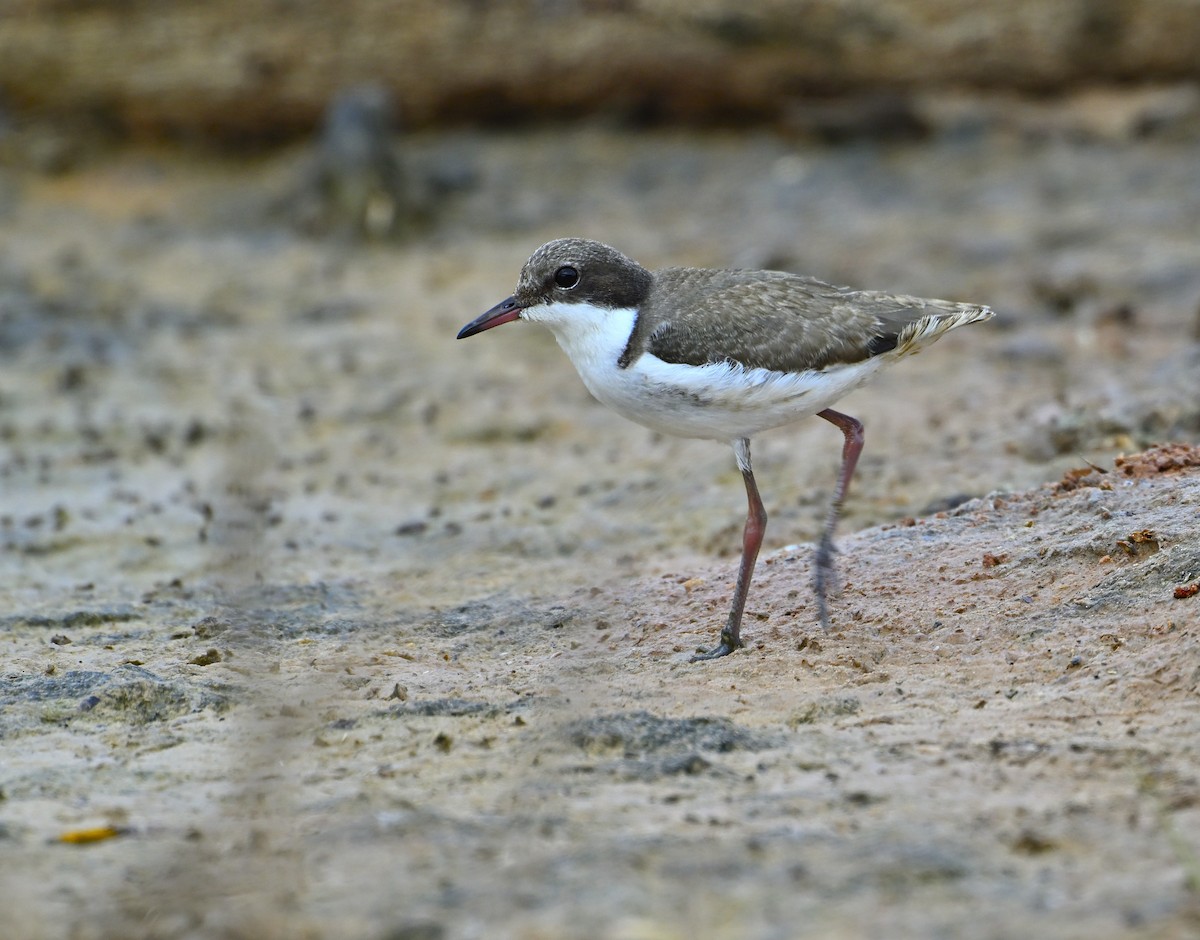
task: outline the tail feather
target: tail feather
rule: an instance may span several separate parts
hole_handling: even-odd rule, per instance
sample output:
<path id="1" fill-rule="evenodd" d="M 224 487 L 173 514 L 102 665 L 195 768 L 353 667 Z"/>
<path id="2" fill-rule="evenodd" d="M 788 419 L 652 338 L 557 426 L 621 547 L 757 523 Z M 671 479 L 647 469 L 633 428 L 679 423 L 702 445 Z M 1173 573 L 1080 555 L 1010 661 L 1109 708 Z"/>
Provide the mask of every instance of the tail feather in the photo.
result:
<path id="1" fill-rule="evenodd" d="M 899 333 L 893 355 L 897 357 L 916 353 L 949 331 L 968 324 L 985 321 L 994 317 L 994 312 L 988 306 L 965 304 L 955 304 L 950 311 L 927 314 L 908 323 Z"/>

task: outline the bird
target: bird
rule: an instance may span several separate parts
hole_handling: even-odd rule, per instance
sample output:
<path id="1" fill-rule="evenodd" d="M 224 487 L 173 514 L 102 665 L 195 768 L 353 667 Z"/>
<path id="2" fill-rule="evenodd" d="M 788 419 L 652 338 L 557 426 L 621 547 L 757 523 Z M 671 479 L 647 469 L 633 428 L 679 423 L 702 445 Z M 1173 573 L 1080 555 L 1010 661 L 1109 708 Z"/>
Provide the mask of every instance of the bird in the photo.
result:
<path id="1" fill-rule="evenodd" d="M 651 271 L 606 243 L 569 236 L 550 241 L 535 250 L 520 271 L 515 292 L 464 326 L 456 338 L 463 339 L 519 319 L 548 327 L 593 397 L 630 421 L 667 435 L 729 442 L 744 481 L 748 504 L 740 561 L 729 614 L 715 647 L 698 650 L 691 661 L 719 659 L 742 647 L 741 624 L 753 572 L 766 529 L 767 516 L 752 469 L 750 445 L 753 435 L 815 415 L 835 425 L 843 434 L 841 465 L 814 558 L 813 585 L 819 623 L 829 628 L 828 590 L 833 576 L 834 533 L 864 441 L 863 423 L 830 407 L 883 368 L 917 352 L 954 328 L 990 319 L 994 312 L 986 306 L 835 286 L 816 278 L 782 271 L 669 267 Z"/>

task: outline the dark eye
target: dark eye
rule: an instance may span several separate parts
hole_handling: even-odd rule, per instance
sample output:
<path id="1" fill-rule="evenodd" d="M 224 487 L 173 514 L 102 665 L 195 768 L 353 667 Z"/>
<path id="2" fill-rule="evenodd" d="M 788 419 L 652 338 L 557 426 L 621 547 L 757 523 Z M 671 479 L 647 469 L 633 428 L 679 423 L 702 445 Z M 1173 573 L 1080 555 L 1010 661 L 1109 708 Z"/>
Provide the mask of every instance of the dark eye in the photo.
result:
<path id="1" fill-rule="evenodd" d="M 561 289 L 565 290 L 569 290 L 577 286 L 580 279 L 580 275 L 576 268 L 569 266 L 564 266 L 557 269 L 554 275 L 555 284 Z"/>

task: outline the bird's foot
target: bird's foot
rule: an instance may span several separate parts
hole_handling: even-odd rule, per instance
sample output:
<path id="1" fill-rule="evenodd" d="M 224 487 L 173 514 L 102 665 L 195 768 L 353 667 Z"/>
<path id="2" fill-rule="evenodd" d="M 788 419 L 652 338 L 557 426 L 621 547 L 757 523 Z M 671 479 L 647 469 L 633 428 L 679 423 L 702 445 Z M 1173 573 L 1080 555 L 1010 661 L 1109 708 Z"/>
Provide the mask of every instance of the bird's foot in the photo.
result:
<path id="1" fill-rule="evenodd" d="M 825 630 L 831 629 L 831 622 L 829 618 L 828 605 L 827 600 L 819 587 L 816 594 L 817 614 L 819 625 Z"/>
<path id="2" fill-rule="evenodd" d="M 823 628 L 829 629 L 828 594 L 837 590 L 837 575 L 833 557 L 837 551 L 830 537 L 826 534 L 818 544 L 814 559 L 813 588 L 816 601 L 818 618 Z"/>
<path id="3" fill-rule="evenodd" d="M 694 662 L 711 660 L 723 657 L 744 646 L 740 638 L 727 627 L 722 630 L 719 644 L 711 650 L 700 649 L 687 661 Z"/>

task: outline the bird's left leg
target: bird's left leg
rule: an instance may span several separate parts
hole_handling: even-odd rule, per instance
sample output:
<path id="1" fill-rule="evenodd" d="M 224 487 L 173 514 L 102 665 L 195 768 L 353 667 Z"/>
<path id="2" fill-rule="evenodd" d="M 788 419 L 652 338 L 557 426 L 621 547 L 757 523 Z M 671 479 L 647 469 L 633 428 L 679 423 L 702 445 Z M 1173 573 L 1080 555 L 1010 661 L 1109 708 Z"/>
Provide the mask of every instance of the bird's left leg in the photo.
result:
<path id="1" fill-rule="evenodd" d="M 825 409 L 817 415 L 834 424 L 843 432 L 844 438 L 841 469 L 822 535 L 818 545 L 815 559 L 814 586 L 819 620 L 824 627 L 829 628 L 827 602 L 827 591 L 834 574 L 833 557 L 836 550 L 833 543 L 834 532 L 860 454 L 864 444 L 864 429 L 862 423 L 855 418 L 830 409 Z"/>

